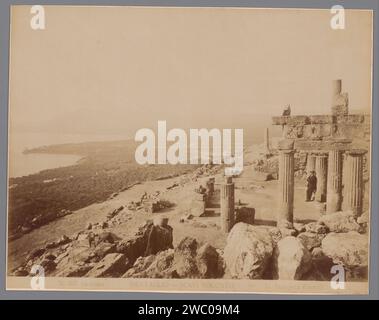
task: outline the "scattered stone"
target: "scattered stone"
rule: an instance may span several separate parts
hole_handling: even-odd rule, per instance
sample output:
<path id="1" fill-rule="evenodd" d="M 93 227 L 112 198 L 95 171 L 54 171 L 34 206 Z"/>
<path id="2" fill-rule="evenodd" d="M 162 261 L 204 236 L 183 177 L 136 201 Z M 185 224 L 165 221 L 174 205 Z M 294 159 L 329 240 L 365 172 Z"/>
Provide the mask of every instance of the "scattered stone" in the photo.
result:
<path id="1" fill-rule="evenodd" d="M 293 226 L 295 230 L 299 233 L 305 232 L 306 230 L 305 224 L 301 223 L 293 223 Z"/>
<path id="2" fill-rule="evenodd" d="M 57 264 L 52 260 L 48 259 L 44 259 L 40 264 L 44 269 L 45 275 L 48 273 L 49 273 L 54 270 L 55 270 Z"/>
<path id="3" fill-rule="evenodd" d="M 194 216 L 190 213 L 185 213 L 187 214 L 183 214 L 180 218 L 179 222 L 183 223 L 183 222 L 193 219 Z"/>
<path id="4" fill-rule="evenodd" d="M 357 223 L 362 224 L 368 224 L 370 219 L 369 214 L 369 213 L 370 212 L 366 211 L 362 213 L 362 215 L 357 218 Z"/>
<path id="5" fill-rule="evenodd" d="M 43 259 L 51 260 L 55 260 L 56 258 L 57 257 L 53 254 L 49 253 L 43 257 L 45 258 Z"/>
<path id="6" fill-rule="evenodd" d="M 273 259 L 274 279 L 287 280 L 300 280 L 305 273 L 308 272 L 312 265 L 311 255 L 307 248 L 305 247 L 300 239 L 290 236 L 284 238 L 278 242 L 274 250 Z"/>
<path id="7" fill-rule="evenodd" d="M 52 249 L 57 247 L 59 245 L 55 242 L 50 242 L 46 244 L 45 247 L 47 249 Z"/>
<path id="8" fill-rule="evenodd" d="M 305 229 L 307 232 L 311 232 L 319 234 L 325 234 L 329 232 L 329 231 L 328 227 L 323 224 L 323 222 L 319 222 L 321 221 L 317 222 L 312 222 L 305 225 Z"/>
<path id="9" fill-rule="evenodd" d="M 353 270 L 358 268 L 361 269 L 368 269 L 368 239 L 367 235 L 363 235 L 354 231 L 346 233 L 329 233 L 322 241 L 322 250 L 325 255 L 333 259 L 334 264 L 342 264 L 346 269 Z"/>
<path id="10" fill-rule="evenodd" d="M 81 277 L 88 273 L 93 267 L 93 265 L 89 264 L 81 265 L 71 264 L 65 267 L 57 273 L 56 274 L 57 277 Z"/>
<path id="11" fill-rule="evenodd" d="M 354 216 L 352 211 L 340 211 L 342 212 L 337 212 L 325 215 L 320 218 L 319 221 L 320 222 L 326 225 L 331 232 L 338 232 L 336 233 L 343 232 L 356 231 L 358 232 L 362 230 L 361 226 L 357 223 Z"/>
<path id="12" fill-rule="evenodd" d="M 24 277 L 29 275 L 29 272 L 22 267 L 21 267 L 17 269 L 13 272 L 14 277 L 15 276 L 20 277 Z"/>
<path id="13" fill-rule="evenodd" d="M 195 260 L 198 244 L 196 239 L 190 237 L 186 237 L 181 240 L 177 247 L 175 248 L 174 255 L 174 259 L 173 264 L 177 273 L 180 278 L 195 278 L 198 273 L 197 265 Z"/>
<path id="14" fill-rule="evenodd" d="M 116 245 L 114 244 L 109 243 L 105 242 L 101 242 L 103 243 L 98 244 L 94 250 L 94 255 L 95 255 L 97 259 L 95 260 L 99 261 L 100 260 L 108 254 L 115 252 L 116 248 Z"/>
<path id="15" fill-rule="evenodd" d="M 97 235 L 97 243 L 106 242 L 113 244 L 114 243 L 120 240 L 120 238 L 113 233 L 109 232 L 103 232 Z"/>
<path id="16" fill-rule="evenodd" d="M 45 248 L 39 248 L 32 250 L 32 251 L 29 255 L 27 259 L 28 260 L 29 260 L 42 256 L 42 254 L 44 254 L 46 250 Z"/>
<path id="17" fill-rule="evenodd" d="M 170 249 L 168 250 L 159 252 L 157 255 L 151 255 L 147 257 L 141 257 L 136 260 L 132 268 L 126 271 L 126 273 L 121 277 L 126 278 L 166 278 L 164 279 L 173 278 L 178 278 L 178 276 L 173 268 L 174 249 Z"/>
<path id="18" fill-rule="evenodd" d="M 92 228 L 92 223 L 89 222 L 86 226 L 85 229 L 87 230 L 91 230 Z"/>
<path id="19" fill-rule="evenodd" d="M 120 212 L 124 209 L 124 206 L 120 206 L 120 207 L 112 211 L 107 214 L 107 218 L 110 219 L 117 215 Z"/>
<path id="20" fill-rule="evenodd" d="M 295 236 L 299 233 L 293 228 L 287 228 L 281 227 L 283 228 L 279 228 L 282 238 L 284 238 L 290 236 L 297 237 Z"/>
<path id="21" fill-rule="evenodd" d="M 217 251 L 214 247 L 208 244 L 206 244 L 198 249 L 196 258 L 197 262 L 197 267 L 200 278 L 221 278 L 224 272 L 223 268 L 223 264 Z"/>
<path id="22" fill-rule="evenodd" d="M 232 277 L 241 278 L 257 279 L 261 278 L 265 270 L 269 263 L 273 250 L 273 244 L 270 234 L 266 229 L 240 222 L 233 227 L 229 234 L 224 251 L 224 259 L 227 267 Z"/>
<path id="23" fill-rule="evenodd" d="M 145 256 L 158 253 L 159 251 L 163 251 L 173 247 L 173 228 L 165 223 L 160 224 L 162 225 L 153 225 L 148 233 L 146 249 L 143 255 Z"/>
<path id="24" fill-rule="evenodd" d="M 108 228 L 109 226 L 108 222 L 104 221 L 101 223 L 101 228 L 104 229 Z"/>
<path id="25" fill-rule="evenodd" d="M 125 273 L 125 272 L 128 267 L 128 261 L 127 257 L 123 254 L 117 253 L 111 253 L 107 255 L 90 270 L 85 276 L 88 277 L 118 277 Z"/>
<path id="26" fill-rule="evenodd" d="M 320 234 L 309 232 L 302 232 L 296 237 L 299 238 L 307 249 L 311 251 L 313 248 L 320 247 L 322 239 L 325 237 L 325 234 Z"/>
<path id="27" fill-rule="evenodd" d="M 68 236 L 64 235 L 62 235 L 57 242 L 58 245 L 61 246 L 66 244 L 70 242 L 71 242 L 71 240 Z"/>

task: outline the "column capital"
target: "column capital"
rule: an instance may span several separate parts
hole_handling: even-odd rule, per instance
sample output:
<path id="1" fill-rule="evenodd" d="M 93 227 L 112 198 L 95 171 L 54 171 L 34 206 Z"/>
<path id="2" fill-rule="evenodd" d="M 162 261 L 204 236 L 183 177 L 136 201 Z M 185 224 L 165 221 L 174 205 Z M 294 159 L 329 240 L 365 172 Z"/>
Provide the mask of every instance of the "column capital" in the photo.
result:
<path id="1" fill-rule="evenodd" d="M 325 143 L 329 146 L 326 148 L 330 151 L 337 150 L 344 151 L 350 149 L 350 145 L 351 145 L 352 141 L 351 139 L 341 138 L 334 138 L 336 139 L 331 139 L 325 140 Z"/>
<path id="2" fill-rule="evenodd" d="M 314 152 L 314 155 L 318 157 L 327 157 L 329 153 L 328 151 L 323 151 L 322 150 Z"/>
<path id="3" fill-rule="evenodd" d="M 283 139 L 278 142 L 278 150 L 281 151 L 287 151 L 294 150 L 294 140 L 288 139 Z"/>
<path id="4" fill-rule="evenodd" d="M 350 150 L 346 150 L 346 154 L 352 156 L 361 156 L 367 153 L 367 150 L 363 149 L 354 149 Z"/>

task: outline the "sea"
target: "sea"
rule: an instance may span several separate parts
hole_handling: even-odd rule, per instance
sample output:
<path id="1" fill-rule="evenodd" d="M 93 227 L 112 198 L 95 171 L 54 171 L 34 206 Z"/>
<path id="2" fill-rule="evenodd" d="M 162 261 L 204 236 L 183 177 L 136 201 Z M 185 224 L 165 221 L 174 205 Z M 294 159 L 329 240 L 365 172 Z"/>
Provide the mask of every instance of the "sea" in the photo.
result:
<path id="1" fill-rule="evenodd" d="M 43 170 L 73 165 L 83 157 L 76 155 L 71 155 L 35 153 L 23 154 L 24 150 L 38 147 L 57 144 L 99 141 L 111 141 L 127 139 L 129 138 L 127 136 L 117 135 L 73 134 L 19 133 L 14 133 L 9 136 L 9 140 L 8 173 L 8 177 L 19 177 L 37 173 Z"/>

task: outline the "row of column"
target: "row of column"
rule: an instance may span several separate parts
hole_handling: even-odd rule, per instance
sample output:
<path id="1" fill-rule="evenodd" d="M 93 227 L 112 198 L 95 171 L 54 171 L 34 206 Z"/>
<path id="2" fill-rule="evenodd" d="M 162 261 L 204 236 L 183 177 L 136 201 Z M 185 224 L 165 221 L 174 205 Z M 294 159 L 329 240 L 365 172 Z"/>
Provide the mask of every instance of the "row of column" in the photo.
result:
<path id="1" fill-rule="evenodd" d="M 307 172 L 316 171 L 317 185 L 316 200 L 320 202 L 327 202 L 327 213 L 337 212 L 341 210 L 342 198 L 342 166 L 343 152 L 340 150 L 332 150 L 328 152 L 320 152 L 309 155 L 307 163 Z M 344 173 L 344 195 L 343 200 L 345 209 L 353 211 L 356 216 L 361 215 L 363 202 L 363 157 L 366 152 L 365 150 L 350 150 L 345 152 L 346 158 Z M 280 153 L 279 158 L 279 209 L 277 225 L 282 226 L 293 222 L 294 182 L 294 150 L 290 149 L 279 149 Z"/>

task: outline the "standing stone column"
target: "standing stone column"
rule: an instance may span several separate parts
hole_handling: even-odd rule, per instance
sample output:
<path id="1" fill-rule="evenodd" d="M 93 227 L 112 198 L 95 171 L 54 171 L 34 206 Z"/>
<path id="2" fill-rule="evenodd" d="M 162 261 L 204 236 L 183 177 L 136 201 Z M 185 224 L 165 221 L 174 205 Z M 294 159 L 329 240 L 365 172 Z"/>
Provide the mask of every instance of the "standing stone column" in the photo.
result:
<path id="1" fill-rule="evenodd" d="M 326 201 L 327 189 L 327 172 L 328 158 L 327 153 L 318 153 L 316 156 L 316 161 L 315 168 L 317 180 L 317 189 L 315 199 L 316 197 L 316 201 L 320 202 L 324 202 Z"/>
<path id="2" fill-rule="evenodd" d="M 270 153 L 270 149 L 269 134 L 269 128 L 267 127 L 265 128 L 264 137 L 264 145 L 265 151 L 266 153 Z"/>
<path id="3" fill-rule="evenodd" d="M 234 214 L 235 206 L 234 208 L 235 203 L 234 198 L 234 184 L 231 177 L 227 177 L 226 182 L 221 184 L 220 197 L 221 224 L 221 228 L 223 232 L 229 232 L 234 224 Z"/>
<path id="4" fill-rule="evenodd" d="M 294 150 L 287 148 L 279 148 L 279 190 L 278 197 L 279 201 L 277 223 L 277 227 L 292 227 L 293 221 L 294 195 Z"/>
<path id="5" fill-rule="evenodd" d="M 308 176 L 311 171 L 315 171 L 316 156 L 312 153 L 308 153 L 307 158 L 307 164 L 306 169 Z"/>
<path id="6" fill-rule="evenodd" d="M 327 213 L 331 213 L 336 212 L 341 210 L 342 196 L 341 192 L 342 188 L 342 150 L 331 150 L 328 157 L 327 180 Z"/>
<path id="7" fill-rule="evenodd" d="M 344 170 L 346 175 L 345 179 L 344 194 L 344 209 L 348 210 L 352 210 L 355 216 L 359 216 L 362 214 L 363 198 L 363 157 L 366 152 L 365 150 L 351 150 L 346 152 L 346 170 Z"/>

